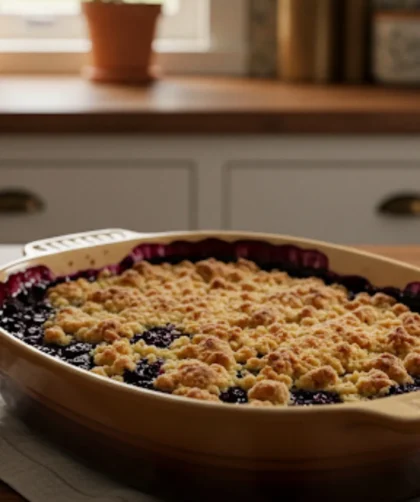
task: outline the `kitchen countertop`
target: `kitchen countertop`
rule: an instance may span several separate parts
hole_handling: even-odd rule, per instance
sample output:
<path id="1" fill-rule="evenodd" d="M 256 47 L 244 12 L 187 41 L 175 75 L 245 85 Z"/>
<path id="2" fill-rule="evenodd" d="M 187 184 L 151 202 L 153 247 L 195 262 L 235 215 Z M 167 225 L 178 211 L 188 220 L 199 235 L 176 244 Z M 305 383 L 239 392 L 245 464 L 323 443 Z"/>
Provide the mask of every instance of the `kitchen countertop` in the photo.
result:
<path id="1" fill-rule="evenodd" d="M 147 88 L 129 87 L 89 83 L 78 76 L 1 75 L 0 80 L 0 134 L 19 133 L 94 133 L 195 134 L 420 134 L 420 90 L 364 86 L 333 85 L 329 86 L 285 84 L 274 80 L 258 80 L 246 78 L 208 77 L 166 77 Z"/>
<path id="2" fill-rule="evenodd" d="M 359 246 L 359 248 L 387 256 L 396 259 L 408 262 L 420 267 L 420 246 Z M 21 246 L 0 246 L 0 264 L 1 264 L 14 259 L 20 257 L 22 248 Z M 25 500 L 8 486 L 0 482 L 0 502 L 24 502 Z"/>

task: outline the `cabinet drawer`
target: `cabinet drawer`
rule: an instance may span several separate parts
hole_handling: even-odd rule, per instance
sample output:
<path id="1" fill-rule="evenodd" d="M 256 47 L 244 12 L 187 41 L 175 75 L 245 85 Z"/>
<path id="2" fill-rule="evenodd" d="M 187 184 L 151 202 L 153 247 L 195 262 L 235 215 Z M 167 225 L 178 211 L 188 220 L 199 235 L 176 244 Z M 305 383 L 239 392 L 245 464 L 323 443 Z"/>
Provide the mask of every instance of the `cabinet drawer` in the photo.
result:
<path id="1" fill-rule="evenodd" d="M 194 219 L 194 166 L 187 162 L 102 162 L 78 161 L 76 165 L 64 162 L 49 162 L 24 163 L 19 161 L 11 163 L 3 162 L 0 168 L 0 243 L 19 243 L 49 236 L 98 228 L 121 227 L 145 232 L 194 228 L 195 224 Z M 1 203 L 1 195 L 10 190 L 35 197 L 44 205 L 43 209 L 31 212 L 19 211 L 10 212 Z"/>
<path id="2" fill-rule="evenodd" d="M 397 244 L 420 244 L 420 216 L 392 216 L 379 213 L 378 207 L 383 201 L 402 193 L 417 193 L 420 197 L 420 166 L 415 163 L 407 162 L 392 164 L 369 162 L 324 162 L 320 163 L 300 162 L 238 162 L 231 162 L 225 169 L 225 227 L 229 229 L 241 229 L 297 235 L 343 243 Z"/>

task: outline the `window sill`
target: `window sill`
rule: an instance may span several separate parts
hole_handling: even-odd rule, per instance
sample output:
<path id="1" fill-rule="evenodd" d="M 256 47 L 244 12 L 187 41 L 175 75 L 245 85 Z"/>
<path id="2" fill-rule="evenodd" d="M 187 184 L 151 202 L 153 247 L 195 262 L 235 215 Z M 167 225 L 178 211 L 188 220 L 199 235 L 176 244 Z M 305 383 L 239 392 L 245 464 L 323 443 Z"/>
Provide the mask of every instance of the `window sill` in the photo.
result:
<path id="1" fill-rule="evenodd" d="M 14 54 L 21 55 L 42 53 L 46 53 L 52 55 L 57 52 L 64 53 L 69 53 L 85 55 L 89 52 L 91 44 L 89 40 L 83 39 L 53 39 L 54 50 L 51 50 L 52 41 L 48 39 L 0 39 L 0 54 Z M 178 39 L 172 40 L 166 39 L 155 41 L 154 48 L 157 53 L 197 53 L 206 54 L 213 51 L 207 39 L 199 40 L 182 40 Z"/>
<path id="2" fill-rule="evenodd" d="M 80 133 L 205 134 L 420 134 L 420 91 L 388 88 L 331 86 L 289 85 L 273 81 L 260 81 L 242 78 L 208 77 L 166 77 L 147 88 L 125 87 L 113 85 L 95 85 L 75 76 L 10 76 L 0 78 L 0 133 L 50 133 L 75 134 Z"/>
<path id="3" fill-rule="evenodd" d="M 54 40 L 54 52 L 51 51 L 51 42 L 47 40 L 35 40 L 31 42 L 27 40 L 8 40 L 0 39 L 0 74 L 62 74 L 79 73 L 81 68 L 87 63 L 90 46 L 89 40 Z M 213 49 L 206 40 L 201 41 L 159 40 L 155 45 L 157 64 L 165 68 L 166 74 L 197 74 L 228 75 L 238 76 L 245 74 L 247 63 L 247 56 L 244 50 L 228 51 Z"/>

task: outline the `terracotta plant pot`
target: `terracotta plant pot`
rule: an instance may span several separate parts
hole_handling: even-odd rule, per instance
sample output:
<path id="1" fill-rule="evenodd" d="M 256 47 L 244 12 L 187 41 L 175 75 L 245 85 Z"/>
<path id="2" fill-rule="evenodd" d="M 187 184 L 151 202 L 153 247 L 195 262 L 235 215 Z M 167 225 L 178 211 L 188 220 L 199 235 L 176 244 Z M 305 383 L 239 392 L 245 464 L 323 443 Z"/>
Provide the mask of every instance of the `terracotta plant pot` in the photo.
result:
<path id="1" fill-rule="evenodd" d="M 122 4 L 95 2 L 85 2 L 82 7 L 87 20 L 92 43 L 91 60 L 91 66 L 86 69 L 90 79 L 102 82 L 137 83 L 149 83 L 154 77 L 151 67 L 153 51 L 152 46 L 158 18 L 161 11 L 161 5 L 139 4 Z"/>

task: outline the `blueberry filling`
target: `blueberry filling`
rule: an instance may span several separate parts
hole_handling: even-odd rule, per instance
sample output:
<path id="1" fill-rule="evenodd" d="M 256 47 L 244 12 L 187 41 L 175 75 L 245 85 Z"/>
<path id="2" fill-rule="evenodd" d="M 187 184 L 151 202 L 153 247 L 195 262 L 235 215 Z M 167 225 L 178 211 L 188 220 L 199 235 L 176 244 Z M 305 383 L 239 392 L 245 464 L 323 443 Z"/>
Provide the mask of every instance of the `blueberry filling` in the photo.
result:
<path id="1" fill-rule="evenodd" d="M 133 371 L 126 371 L 124 374 L 124 381 L 129 384 L 139 387 L 152 390 L 154 388 L 153 383 L 155 379 L 159 376 L 163 362 L 162 360 L 159 360 L 154 363 L 149 363 L 146 359 L 142 359 L 142 360 L 138 362 L 136 369 Z"/>
<path id="2" fill-rule="evenodd" d="M 83 369 L 88 370 L 92 369 L 94 365 L 93 362 L 93 357 L 91 356 L 91 352 L 93 348 L 93 345 L 86 343 L 81 342 L 77 342 L 61 348 L 60 353 L 60 357 L 67 362 L 72 365 Z"/>
<path id="3" fill-rule="evenodd" d="M 248 402 L 248 399 L 246 391 L 239 387 L 232 387 L 220 394 L 220 400 L 226 403 L 237 404 L 244 404 Z"/>
<path id="4" fill-rule="evenodd" d="M 64 358 L 70 360 L 84 355 L 89 354 L 92 349 L 92 345 L 87 343 L 78 342 L 62 348 L 62 353 Z"/>
<path id="5" fill-rule="evenodd" d="M 0 326 L 18 338 L 23 340 L 29 345 L 46 354 L 63 360 L 75 366 L 88 370 L 93 367 L 93 360 L 90 354 L 92 349 L 92 345 L 84 343 L 73 343 L 66 347 L 50 344 L 44 344 L 43 340 L 44 330 L 43 326 L 53 312 L 53 308 L 48 303 L 45 298 L 47 288 L 51 285 L 45 283 L 42 283 L 27 287 L 22 288 L 20 292 L 14 296 L 6 299 L 0 310 Z"/>
<path id="6" fill-rule="evenodd" d="M 0 309 L 0 326 L 9 332 L 20 338 L 24 336 L 28 340 L 30 344 L 38 343 L 35 338 L 40 341 L 43 335 L 43 325 L 50 316 L 53 309 L 45 301 L 45 294 L 46 288 L 44 285 L 41 290 L 40 285 L 37 285 L 28 290 L 26 289 L 20 292 L 17 296 L 9 298 L 4 302 Z M 34 294 L 31 289 L 35 289 Z"/>
<path id="7" fill-rule="evenodd" d="M 42 341 L 41 340 L 39 344 L 36 343 L 32 346 L 43 353 L 51 356 L 57 358 L 62 359 L 61 352 L 61 348 L 53 345 L 46 345 L 42 343 Z"/>
<path id="8" fill-rule="evenodd" d="M 135 343 L 142 339 L 147 345 L 151 345 L 155 346 L 159 348 L 168 348 L 173 342 L 183 334 L 178 330 L 173 325 L 169 324 L 163 327 L 155 327 L 133 337 L 132 343 Z"/>
<path id="9" fill-rule="evenodd" d="M 320 391 L 293 390 L 292 390 L 291 393 L 292 401 L 292 405 L 296 406 L 319 405 L 331 404 L 340 403 L 341 400 L 338 394 L 332 392 Z"/>
<path id="10" fill-rule="evenodd" d="M 403 394 L 420 390 L 420 377 L 413 377 L 413 383 L 408 384 L 404 384 L 390 388 L 389 393 L 389 395 L 399 395 Z"/>
<path id="11" fill-rule="evenodd" d="M 64 358 L 68 363 L 74 366 L 78 367 L 82 369 L 89 370 L 93 368 L 93 361 L 91 356 L 87 352 L 87 354 L 80 355 L 72 359 L 68 359 Z"/>

